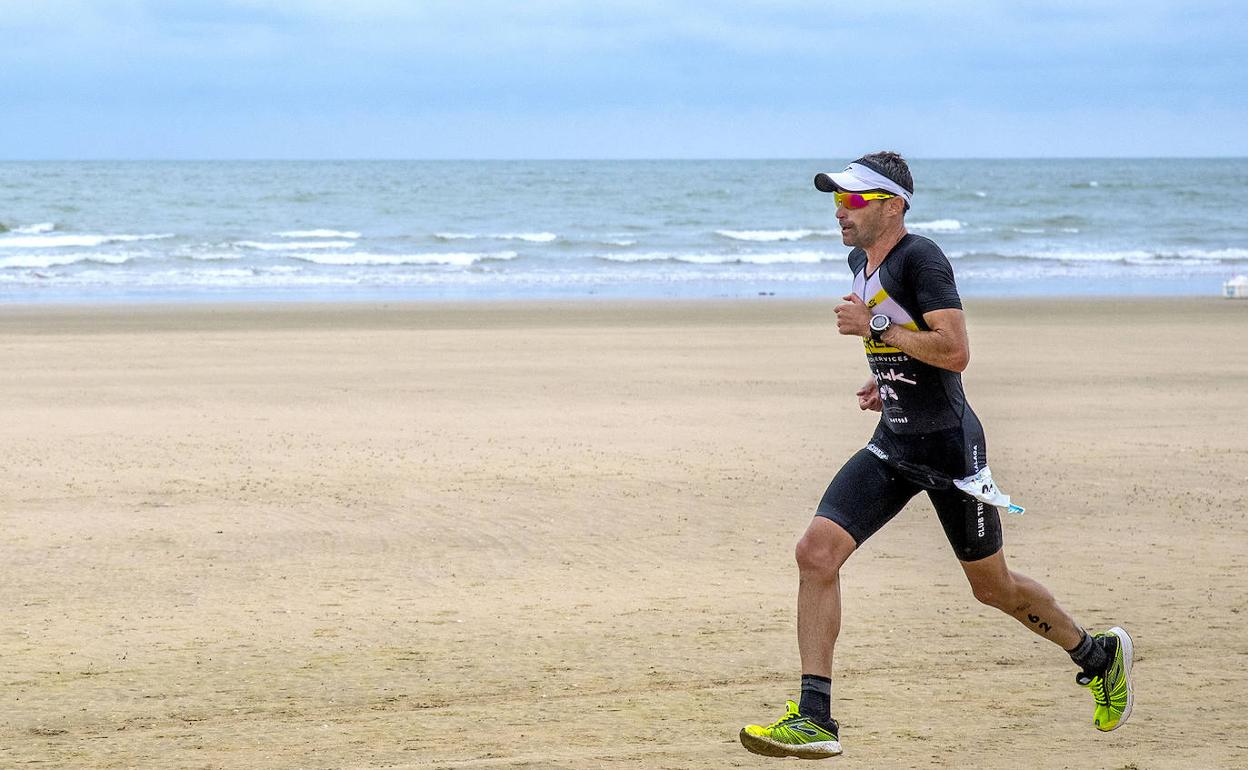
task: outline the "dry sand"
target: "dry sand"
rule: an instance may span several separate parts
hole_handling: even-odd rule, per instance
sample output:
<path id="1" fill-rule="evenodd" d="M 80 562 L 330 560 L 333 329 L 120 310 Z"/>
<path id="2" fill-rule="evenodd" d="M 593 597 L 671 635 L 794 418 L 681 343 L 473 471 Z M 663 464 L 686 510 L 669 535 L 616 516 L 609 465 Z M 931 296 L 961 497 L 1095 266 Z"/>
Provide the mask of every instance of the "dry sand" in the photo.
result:
<path id="1" fill-rule="evenodd" d="M 741 724 L 775 719 L 798 686 L 793 548 L 829 478 L 873 428 L 851 395 L 867 374 L 860 344 L 836 335 L 829 303 L 763 300 L 726 303 L 0 309 L 0 496 L 4 551 L 0 552 L 0 766 L 7 768 L 755 768 L 792 764 L 748 755 L 735 738 Z M 1090 727 L 1091 703 L 1064 654 L 994 610 L 975 604 L 927 502 L 921 498 L 848 562 L 844 622 L 833 693 L 847 754 L 829 763 L 853 768 L 1243 768 L 1248 760 L 1248 303 L 1211 300 L 970 302 L 973 360 L 964 380 L 987 430 L 995 477 L 1029 512 L 1006 520 L 1006 553 L 1014 567 L 1045 582 L 1084 625 L 1126 624 L 1138 643 L 1136 715 L 1119 731 L 1103 736 Z"/>

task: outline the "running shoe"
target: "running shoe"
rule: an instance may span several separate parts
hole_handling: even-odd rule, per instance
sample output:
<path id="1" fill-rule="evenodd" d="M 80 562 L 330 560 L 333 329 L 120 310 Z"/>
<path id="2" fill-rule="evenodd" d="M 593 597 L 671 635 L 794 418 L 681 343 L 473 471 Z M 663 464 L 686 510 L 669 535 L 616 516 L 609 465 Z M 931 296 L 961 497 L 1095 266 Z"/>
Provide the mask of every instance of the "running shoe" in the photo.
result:
<path id="1" fill-rule="evenodd" d="M 787 711 L 784 717 L 769 726 L 748 725 L 740 731 L 740 741 L 747 750 L 756 754 L 772 757 L 793 757 L 807 759 L 819 759 L 840 755 L 842 751 L 839 741 L 839 726 L 835 720 L 822 721 L 802 715 L 795 701 L 787 701 Z"/>
<path id="2" fill-rule="evenodd" d="M 1093 723 L 1098 730 L 1105 732 L 1112 731 L 1126 722 L 1131 713 L 1133 705 L 1133 691 L 1130 677 L 1133 659 L 1133 647 L 1130 635 L 1122 627 L 1113 627 L 1106 633 L 1093 635 L 1097 639 L 1112 640 L 1114 648 L 1109 666 L 1099 674 L 1080 672 L 1075 679 L 1078 684 L 1091 690 L 1095 703 Z"/>

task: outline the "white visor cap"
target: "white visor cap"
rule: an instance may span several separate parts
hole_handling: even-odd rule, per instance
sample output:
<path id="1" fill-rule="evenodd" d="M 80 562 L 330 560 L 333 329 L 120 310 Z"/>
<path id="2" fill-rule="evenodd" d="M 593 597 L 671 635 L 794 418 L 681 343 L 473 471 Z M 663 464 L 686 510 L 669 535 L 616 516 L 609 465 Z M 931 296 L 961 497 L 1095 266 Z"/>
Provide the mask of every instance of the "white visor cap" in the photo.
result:
<path id="1" fill-rule="evenodd" d="M 911 193 L 893 180 L 862 164 L 855 162 L 850 164 L 842 173 L 818 173 L 814 179 L 815 188 L 823 192 L 835 192 L 839 190 L 850 192 L 882 191 L 891 193 L 903 198 L 908 205 L 911 201 Z"/>

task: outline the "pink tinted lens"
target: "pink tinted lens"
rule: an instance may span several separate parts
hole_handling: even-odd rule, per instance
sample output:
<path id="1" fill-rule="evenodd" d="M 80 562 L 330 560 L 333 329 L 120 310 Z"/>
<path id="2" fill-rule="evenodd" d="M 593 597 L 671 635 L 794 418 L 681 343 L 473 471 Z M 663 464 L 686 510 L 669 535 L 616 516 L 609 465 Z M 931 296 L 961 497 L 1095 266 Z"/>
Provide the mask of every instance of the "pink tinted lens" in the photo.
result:
<path id="1" fill-rule="evenodd" d="M 860 193 L 838 192 L 834 195 L 838 206 L 842 206 L 848 209 L 859 209 L 867 206 L 869 202 Z"/>

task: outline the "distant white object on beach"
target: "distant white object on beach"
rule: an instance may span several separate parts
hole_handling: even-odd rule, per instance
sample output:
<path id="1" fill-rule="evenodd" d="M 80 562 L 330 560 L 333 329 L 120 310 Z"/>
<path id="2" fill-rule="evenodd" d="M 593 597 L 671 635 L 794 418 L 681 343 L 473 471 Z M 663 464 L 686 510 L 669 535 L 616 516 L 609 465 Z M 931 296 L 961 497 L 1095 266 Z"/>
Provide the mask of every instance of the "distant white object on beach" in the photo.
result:
<path id="1" fill-rule="evenodd" d="M 1238 275 L 1224 283 L 1224 297 L 1229 298 L 1248 299 L 1248 276 L 1242 275 Z"/>

